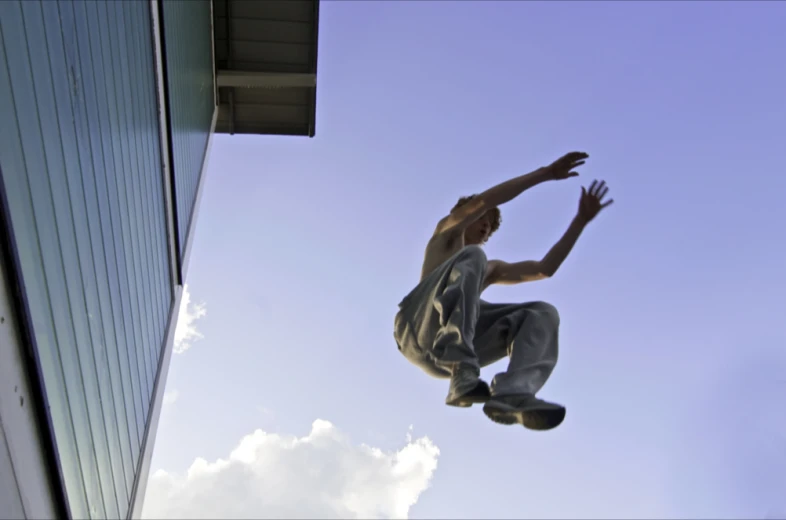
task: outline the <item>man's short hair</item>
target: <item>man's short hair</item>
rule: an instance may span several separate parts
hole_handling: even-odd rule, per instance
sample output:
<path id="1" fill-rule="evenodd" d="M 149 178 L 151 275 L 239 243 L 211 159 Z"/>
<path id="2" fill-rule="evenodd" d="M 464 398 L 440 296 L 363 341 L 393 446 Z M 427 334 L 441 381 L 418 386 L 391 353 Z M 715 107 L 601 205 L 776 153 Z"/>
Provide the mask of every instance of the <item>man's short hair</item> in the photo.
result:
<path id="1" fill-rule="evenodd" d="M 498 230 L 501 224 L 501 213 L 498 207 L 494 207 L 488 211 L 491 217 L 491 226 L 488 238 L 490 238 L 492 234 Z M 462 206 L 475 198 L 478 194 L 473 194 L 473 195 L 461 197 L 455 205 L 453 209 L 454 210 Z"/>

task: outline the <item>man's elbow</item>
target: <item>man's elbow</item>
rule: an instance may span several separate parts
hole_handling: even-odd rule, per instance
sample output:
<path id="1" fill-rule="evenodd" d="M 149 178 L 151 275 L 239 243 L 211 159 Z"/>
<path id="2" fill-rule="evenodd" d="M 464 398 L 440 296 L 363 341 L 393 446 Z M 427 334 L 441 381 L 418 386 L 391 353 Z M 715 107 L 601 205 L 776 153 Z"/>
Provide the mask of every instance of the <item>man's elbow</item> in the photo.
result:
<path id="1" fill-rule="evenodd" d="M 547 262 L 540 262 L 537 270 L 538 274 L 541 278 L 539 279 L 544 279 L 552 277 L 557 271 L 559 266 L 551 264 Z"/>
<path id="2" fill-rule="evenodd" d="M 528 267 L 520 271 L 511 276 L 507 277 L 506 283 L 515 284 L 539 281 L 546 279 L 552 276 L 554 271 L 548 268 L 548 266 L 537 263 L 538 264 L 526 266 Z"/>
<path id="3" fill-rule="evenodd" d="M 488 284 L 512 285 L 542 280 L 548 278 L 553 274 L 553 270 L 549 268 L 547 263 L 535 261 L 527 261 L 514 264 L 496 263 L 486 279 Z"/>

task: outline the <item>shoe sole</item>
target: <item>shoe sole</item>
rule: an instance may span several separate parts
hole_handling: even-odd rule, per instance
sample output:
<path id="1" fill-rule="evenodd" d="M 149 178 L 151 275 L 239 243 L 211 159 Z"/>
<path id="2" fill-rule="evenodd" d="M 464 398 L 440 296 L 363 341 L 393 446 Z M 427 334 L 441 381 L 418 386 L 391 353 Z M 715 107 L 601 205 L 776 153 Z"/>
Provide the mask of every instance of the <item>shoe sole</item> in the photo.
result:
<path id="1" fill-rule="evenodd" d="M 470 390 L 450 400 L 445 401 L 448 406 L 461 407 L 463 408 L 470 407 L 474 404 L 479 404 L 488 402 L 491 396 L 489 386 L 483 381 L 479 380 L 477 384 Z"/>
<path id="2" fill-rule="evenodd" d="M 483 410 L 487 417 L 496 423 L 506 425 L 520 424 L 526 428 L 533 430 L 543 431 L 555 428 L 563 422 L 566 414 L 566 409 L 558 405 L 535 405 L 525 408 L 517 408 L 498 401 L 490 400 L 485 404 Z"/>

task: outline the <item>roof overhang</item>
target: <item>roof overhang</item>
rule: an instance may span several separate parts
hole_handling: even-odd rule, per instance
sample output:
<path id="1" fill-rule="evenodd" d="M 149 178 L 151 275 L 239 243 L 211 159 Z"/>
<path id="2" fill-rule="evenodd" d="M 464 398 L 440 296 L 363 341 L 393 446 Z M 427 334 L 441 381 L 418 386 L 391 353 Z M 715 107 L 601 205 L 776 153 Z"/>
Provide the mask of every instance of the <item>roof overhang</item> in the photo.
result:
<path id="1" fill-rule="evenodd" d="M 217 133 L 307 136 L 312 138 L 315 133 L 319 0 L 213 0 L 213 14 L 214 59 L 218 105 Z"/>

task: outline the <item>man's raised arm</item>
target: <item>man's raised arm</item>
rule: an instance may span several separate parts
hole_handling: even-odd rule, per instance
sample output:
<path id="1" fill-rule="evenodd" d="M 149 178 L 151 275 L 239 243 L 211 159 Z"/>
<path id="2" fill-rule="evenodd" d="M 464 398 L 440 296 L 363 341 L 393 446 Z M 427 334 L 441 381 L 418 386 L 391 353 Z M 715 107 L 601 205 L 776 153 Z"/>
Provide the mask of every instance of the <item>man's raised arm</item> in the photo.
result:
<path id="1" fill-rule="evenodd" d="M 578 176 L 574 169 L 583 164 L 589 155 L 582 152 L 571 152 L 558 159 L 548 166 L 539 168 L 532 172 L 514 178 L 499 184 L 483 192 L 467 203 L 454 210 L 444 221 L 441 227 L 443 232 L 452 229 L 464 229 L 470 225 L 491 209 L 509 202 L 527 190 L 545 181 L 552 180 L 560 180 Z"/>
<path id="2" fill-rule="evenodd" d="M 586 225 L 604 208 L 613 203 L 613 199 L 603 202 L 604 198 L 608 191 L 604 181 L 593 181 L 588 191 L 582 188 L 582 194 L 579 204 L 579 211 L 572 221 L 568 229 L 559 240 L 540 261 L 526 261 L 514 263 L 510 263 L 494 260 L 489 262 L 489 273 L 485 284 L 515 284 L 543 279 L 554 275 L 569 254 Z"/>

